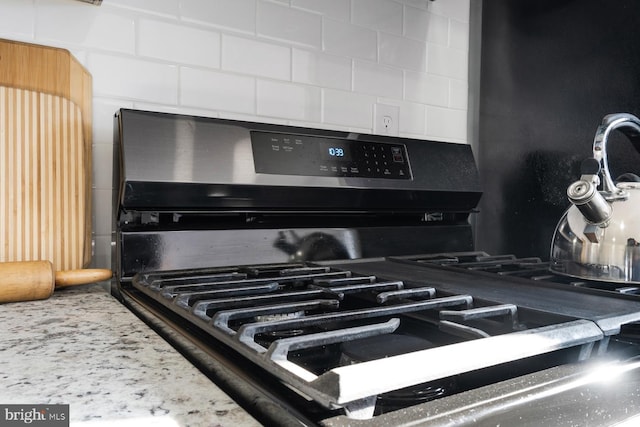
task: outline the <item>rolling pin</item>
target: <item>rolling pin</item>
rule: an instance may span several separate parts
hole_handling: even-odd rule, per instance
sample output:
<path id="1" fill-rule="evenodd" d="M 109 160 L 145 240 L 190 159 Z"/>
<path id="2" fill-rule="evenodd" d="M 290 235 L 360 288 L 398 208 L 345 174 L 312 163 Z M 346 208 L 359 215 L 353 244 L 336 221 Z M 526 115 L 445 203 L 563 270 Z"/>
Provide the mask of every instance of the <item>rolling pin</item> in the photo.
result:
<path id="1" fill-rule="evenodd" d="M 0 263 L 0 303 L 37 300 L 49 298 L 56 287 L 65 287 L 93 283 L 111 278 L 112 272 L 107 269 L 81 269 L 55 272 L 52 262 L 44 260 L 45 261 L 32 261 L 4 262 Z"/>

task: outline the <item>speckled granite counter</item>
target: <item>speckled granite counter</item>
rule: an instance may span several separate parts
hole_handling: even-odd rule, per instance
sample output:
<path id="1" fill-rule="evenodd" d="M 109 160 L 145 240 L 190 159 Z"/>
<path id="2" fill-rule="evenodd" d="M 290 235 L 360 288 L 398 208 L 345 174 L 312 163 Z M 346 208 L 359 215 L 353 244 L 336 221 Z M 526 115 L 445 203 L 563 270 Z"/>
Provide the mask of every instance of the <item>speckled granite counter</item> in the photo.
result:
<path id="1" fill-rule="evenodd" d="M 71 424 L 77 426 L 110 425 L 199 426 L 258 426 L 257 422 L 162 339 L 109 294 L 105 285 L 96 284 L 58 291 L 48 300 L 5 304 L 0 304 L 0 404 L 69 404 Z"/>

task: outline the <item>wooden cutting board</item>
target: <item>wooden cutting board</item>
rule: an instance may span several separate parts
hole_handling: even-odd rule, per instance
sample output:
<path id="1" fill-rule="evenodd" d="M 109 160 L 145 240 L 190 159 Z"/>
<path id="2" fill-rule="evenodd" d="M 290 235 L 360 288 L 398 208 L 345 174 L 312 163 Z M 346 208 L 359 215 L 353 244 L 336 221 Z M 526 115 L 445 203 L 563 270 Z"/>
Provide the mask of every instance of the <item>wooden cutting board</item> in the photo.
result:
<path id="1" fill-rule="evenodd" d="M 0 40 L 0 240 L 0 261 L 50 260 L 56 271 L 84 268 L 91 260 L 91 76 L 66 50 Z"/>

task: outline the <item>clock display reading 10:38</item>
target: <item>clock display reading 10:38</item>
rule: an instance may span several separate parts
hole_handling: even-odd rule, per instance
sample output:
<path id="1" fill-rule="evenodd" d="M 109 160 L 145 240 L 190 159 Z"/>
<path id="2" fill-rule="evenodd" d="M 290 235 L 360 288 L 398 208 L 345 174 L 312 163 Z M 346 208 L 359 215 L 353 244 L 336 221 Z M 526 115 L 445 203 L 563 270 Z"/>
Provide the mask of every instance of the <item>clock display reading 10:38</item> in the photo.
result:
<path id="1" fill-rule="evenodd" d="M 330 147 L 329 146 L 328 151 L 329 156 L 334 157 L 343 157 L 345 156 L 345 152 L 343 148 L 337 147 Z"/>
<path id="2" fill-rule="evenodd" d="M 319 153 L 322 159 L 337 162 L 343 164 L 351 161 L 351 148 L 349 144 L 345 141 L 339 141 L 325 140 L 318 143 Z"/>

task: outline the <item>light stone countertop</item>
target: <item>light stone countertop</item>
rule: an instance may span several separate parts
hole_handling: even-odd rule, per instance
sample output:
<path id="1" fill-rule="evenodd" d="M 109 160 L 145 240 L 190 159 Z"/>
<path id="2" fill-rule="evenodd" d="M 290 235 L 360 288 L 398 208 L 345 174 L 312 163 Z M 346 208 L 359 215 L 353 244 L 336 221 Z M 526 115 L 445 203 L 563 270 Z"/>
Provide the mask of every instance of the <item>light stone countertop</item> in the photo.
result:
<path id="1" fill-rule="evenodd" d="M 58 290 L 48 300 L 0 304 L 0 404 L 69 404 L 71 426 L 102 426 L 106 425 L 175 427 L 180 426 L 222 426 L 249 427 L 261 425 L 158 335 L 108 293 L 105 283 Z"/>

